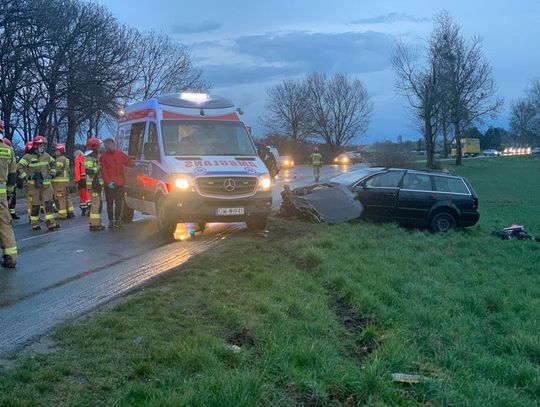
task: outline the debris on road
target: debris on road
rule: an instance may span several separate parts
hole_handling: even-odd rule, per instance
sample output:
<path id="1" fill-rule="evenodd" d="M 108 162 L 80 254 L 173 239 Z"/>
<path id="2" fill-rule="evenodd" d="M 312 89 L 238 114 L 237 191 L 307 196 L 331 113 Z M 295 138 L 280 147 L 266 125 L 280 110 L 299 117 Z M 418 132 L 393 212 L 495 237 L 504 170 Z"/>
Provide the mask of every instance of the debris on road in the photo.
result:
<path id="1" fill-rule="evenodd" d="M 295 216 L 300 218 L 319 223 L 324 222 L 331 224 L 336 224 L 345 222 L 359 218 L 363 210 L 363 206 L 355 197 L 347 187 L 336 183 L 320 183 L 291 190 L 289 186 L 285 184 L 284 189 L 281 193 L 282 199 L 280 210 L 281 215 L 287 217 Z"/>

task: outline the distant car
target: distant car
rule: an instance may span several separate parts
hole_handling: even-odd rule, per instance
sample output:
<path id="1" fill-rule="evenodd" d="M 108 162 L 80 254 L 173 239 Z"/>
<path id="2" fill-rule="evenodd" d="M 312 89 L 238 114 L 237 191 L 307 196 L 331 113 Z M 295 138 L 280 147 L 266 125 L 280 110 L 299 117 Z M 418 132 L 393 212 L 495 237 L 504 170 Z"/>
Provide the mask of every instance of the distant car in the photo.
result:
<path id="1" fill-rule="evenodd" d="M 536 148 L 532 148 L 531 153 L 531 154 L 538 155 L 540 154 L 540 147 L 534 147 Z"/>
<path id="2" fill-rule="evenodd" d="M 501 152 L 495 149 L 485 149 L 487 150 L 483 150 L 483 155 L 486 156 L 498 157 L 501 156 Z"/>
<path id="3" fill-rule="evenodd" d="M 337 164 L 354 164 L 361 163 L 362 161 L 362 155 L 360 152 L 354 151 L 352 152 L 346 152 L 339 155 L 334 159 L 334 163 Z"/>
<path id="4" fill-rule="evenodd" d="M 280 156 L 280 168 L 283 169 L 287 169 L 294 168 L 295 164 L 293 159 L 291 156 L 287 156 L 283 155 L 285 156 Z"/>
<path id="5" fill-rule="evenodd" d="M 427 227 L 436 232 L 445 232 L 458 227 L 466 227 L 475 225 L 479 221 L 478 198 L 471 184 L 463 177 L 449 175 L 444 173 L 402 169 L 392 169 L 376 167 L 360 169 L 336 176 L 328 181 L 345 185 L 355 193 L 358 199 L 364 206 L 362 217 L 370 218 L 375 220 L 395 222 L 416 227 Z"/>

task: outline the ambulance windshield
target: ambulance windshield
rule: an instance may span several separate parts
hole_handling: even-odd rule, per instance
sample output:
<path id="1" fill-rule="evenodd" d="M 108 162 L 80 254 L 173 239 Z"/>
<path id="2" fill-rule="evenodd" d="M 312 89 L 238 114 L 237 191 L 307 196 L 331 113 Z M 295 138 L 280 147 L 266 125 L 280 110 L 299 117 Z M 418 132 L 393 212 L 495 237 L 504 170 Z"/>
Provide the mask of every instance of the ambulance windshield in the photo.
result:
<path id="1" fill-rule="evenodd" d="M 244 126 L 241 122 L 229 122 L 209 120 L 195 120 L 191 121 L 183 120 L 164 120 L 161 125 L 165 154 L 169 156 L 201 156 L 205 155 L 224 156 L 255 156 L 256 152 L 253 144 Z"/>

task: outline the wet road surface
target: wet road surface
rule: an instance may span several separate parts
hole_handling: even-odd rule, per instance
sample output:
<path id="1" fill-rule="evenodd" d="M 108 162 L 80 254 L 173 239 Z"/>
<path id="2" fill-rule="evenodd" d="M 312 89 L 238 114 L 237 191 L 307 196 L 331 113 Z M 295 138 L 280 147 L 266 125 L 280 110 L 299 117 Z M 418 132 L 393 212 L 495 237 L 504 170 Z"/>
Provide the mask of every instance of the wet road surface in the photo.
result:
<path id="1" fill-rule="evenodd" d="M 62 229 L 52 232 L 31 232 L 26 215 L 14 223 L 19 250 L 17 270 L 0 269 L 0 354 L 16 350 L 49 331 L 55 326 L 78 317 L 134 289 L 149 279 L 182 264 L 244 228 L 243 224 L 211 224 L 203 235 L 188 241 L 168 242 L 158 234 L 154 219 L 148 216 L 138 215 L 133 223 L 120 229 L 88 232 L 88 218 L 79 217 L 62 222 Z M 280 172 L 273 186 L 274 210 L 279 208 L 280 192 L 286 183 L 294 187 L 313 183 L 312 169 L 306 166 Z M 327 166 L 322 169 L 321 176 L 323 180 L 358 166 Z M 17 211 L 19 215 L 25 212 L 24 201 L 20 200 Z"/>

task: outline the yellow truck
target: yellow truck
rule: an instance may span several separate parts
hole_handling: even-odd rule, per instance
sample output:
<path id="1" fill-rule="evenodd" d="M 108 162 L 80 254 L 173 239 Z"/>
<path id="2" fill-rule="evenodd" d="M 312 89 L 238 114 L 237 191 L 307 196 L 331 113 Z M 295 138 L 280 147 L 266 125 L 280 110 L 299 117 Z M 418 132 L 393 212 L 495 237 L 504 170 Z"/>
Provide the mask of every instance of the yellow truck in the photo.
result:
<path id="1" fill-rule="evenodd" d="M 481 151 L 480 148 L 480 140 L 477 138 L 461 138 L 461 149 L 462 157 L 475 157 L 479 155 Z M 456 140 L 453 140 L 451 147 L 451 154 L 453 157 L 457 157 L 457 145 Z"/>

